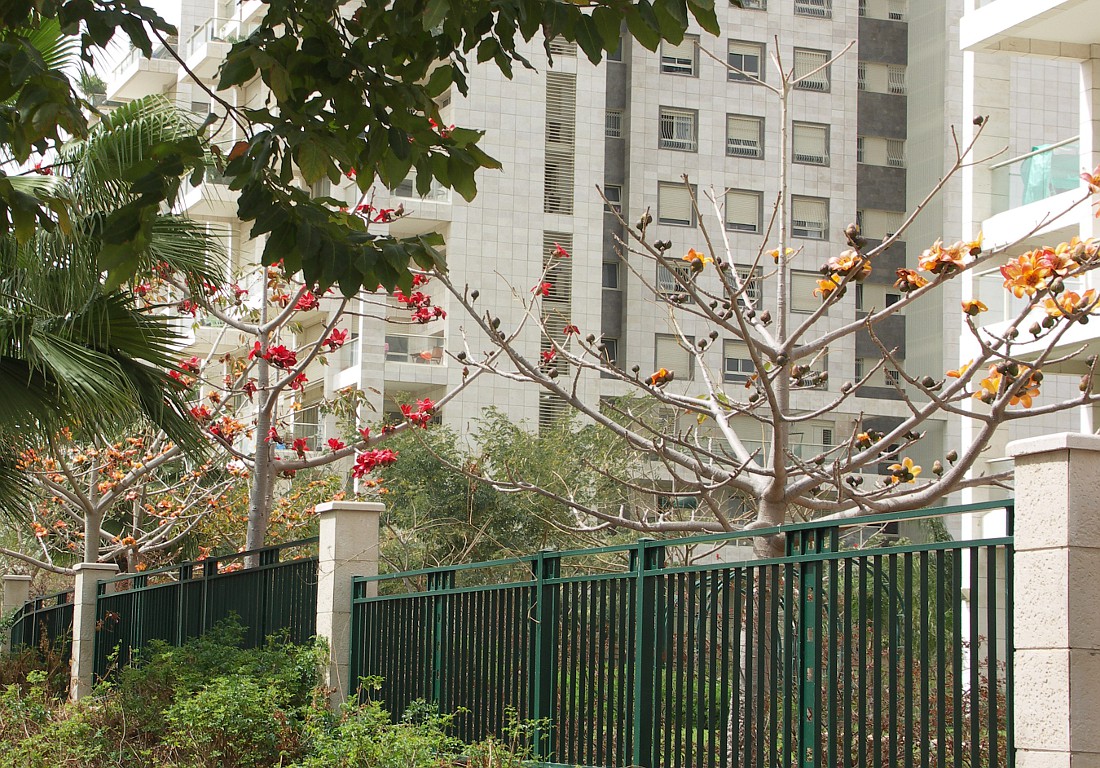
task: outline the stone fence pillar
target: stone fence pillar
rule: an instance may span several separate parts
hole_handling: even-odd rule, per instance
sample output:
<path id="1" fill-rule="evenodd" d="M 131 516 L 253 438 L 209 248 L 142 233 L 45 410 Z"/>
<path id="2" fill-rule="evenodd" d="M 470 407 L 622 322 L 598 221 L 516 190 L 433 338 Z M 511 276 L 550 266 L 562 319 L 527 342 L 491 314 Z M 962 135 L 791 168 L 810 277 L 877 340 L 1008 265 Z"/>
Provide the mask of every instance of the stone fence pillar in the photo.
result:
<path id="1" fill-rule="evenodd" d="M 320 504 L 316 507 L 319 517 L 319 554 L 316 635 L 326 639 L 329 646 L 329 661 L 324 673 L 325 686 L 333 690 L 330 700 L 333 705 L 338 705 L 346 700 L 353 682 L 349 678 L 351 646 L 351 577 L 377 575 L 379 555 L 379 522 L 385 505 L 375 502 L 332 501 Z"/>
<path id="2" fill-rule="evenodd" d="M 22 607 L 29 599 L 30 584 L 32 577 L 28 575 L 7 574 L 2 577 L 3 584 L 2 615 L 7 616 L 17 609 Z M 11 650 L 11 630 L 3 630 L 0 634 L 0 652 L 6 653 Z"/>
<path id="3" fill-rule="evenodd" d="M 1014 596 L 1013 704 L 1017 768 L 1064 768 L 1100 765 L 1100 612 L 1097 608 L 1096 581 L 1100 573 L 1100 436 L 1065 433 L 1012 442 L 1007 449 L 1015 458 Z"/>
<path id="4" fill-rule="evenodd" d="M 96 631 L 96 600 L 99 580 L 115 575 L 119 569 L 114 563 L 79 563 L 74 568 L 75 575 L 72 649 L 71 650 L 70 699 L 75 701 L 91 693 L 94 683 L 94 663 Z"/>

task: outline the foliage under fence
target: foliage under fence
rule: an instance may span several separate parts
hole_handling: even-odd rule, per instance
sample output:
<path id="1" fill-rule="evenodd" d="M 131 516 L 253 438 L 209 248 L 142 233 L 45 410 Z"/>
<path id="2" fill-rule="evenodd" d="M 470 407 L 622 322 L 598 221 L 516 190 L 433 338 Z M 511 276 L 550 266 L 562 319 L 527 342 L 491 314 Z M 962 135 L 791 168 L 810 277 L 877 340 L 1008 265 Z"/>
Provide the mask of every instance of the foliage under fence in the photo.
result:
<path id="1" fill-rule="evenodd" d="M 522 718 L 549 722 L 534 745 L 538 757 L 549 762 L 580 765 L 715 768 L 779 766 L 1010 766 L 1011 535 L 964 541 L 952 541 L 942 525 L 917 522 L 1000 510 L 1005 531 L 1011 532 L 1011 506 L 983 504 L 858 520 L 860 526 L 905 522 L 926 540 L 918 543 L 874 537 L 864 543 L 855 523 L 786 526 L 787 556 L 773 560 L 692 564 L 671 555 L 687 546 L 734 544 L 746 534 L 641 542 L 634 546 L 556 553 L 450 568 L 354 580 L 352 677 L 382 676 L 381 698 L 394 714 L 421 697 L 447 711 L 467 710 L 456 724 L 456 734 L 468 741 L 503 732 L 513 709 Z"/>
<path id="2" fill-rule="evenodd" d="M 15 651 L 21 648 L 34 648 L 39 650 L 43 657 L 56 656 L 62 664 L 68 666 L 71 650 L 73 614 L 73 589 L 32 599 L 23 605 L 16 614 L 10 629 L 11 647 Z"/>
<path id="3" fill-rule="evenodd" d="M 176 646 L 203 634 L 216 624 L 233 616 L 243 628 L 243 648 L 260 647 L 267 636 L 284 631 L 290 643 L 307 643 L 314 636 L 316 624 L 317 576 L 316 537 L 257 550 L 185 563 L 175 567 L 115 577 L 100 582 L 96 606 L 95 676 L 105 676 L 113 662 L 121 666 L 129 663 L 134 653 L 156 639 Z"/>

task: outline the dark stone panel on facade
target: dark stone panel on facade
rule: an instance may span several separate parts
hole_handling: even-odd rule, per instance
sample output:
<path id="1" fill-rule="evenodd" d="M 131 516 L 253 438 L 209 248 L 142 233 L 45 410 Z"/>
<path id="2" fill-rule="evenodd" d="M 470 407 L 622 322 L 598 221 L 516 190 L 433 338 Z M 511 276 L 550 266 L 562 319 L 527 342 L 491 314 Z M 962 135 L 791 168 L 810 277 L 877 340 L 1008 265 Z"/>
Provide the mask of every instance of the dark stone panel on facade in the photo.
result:
<path id="1" fill-rule="evenodd" d="M 605 138 L 604 184 L 624 185 L 626 178 L 626 146 L 625 139 Z"/>
<path id="2" fill-rule="evenodd" d="M 906 265 L 906 243 L 902 241 L 896 241 L 886 250 L 874 257 L 872 261 L 872 274 L 867 278 L 868 282 L 883 284 L 893 284 L 897 279 L 896 270 Z"/>
<path id="3" fill-rule="evenodd" d="M 604 336 L 621 339 L 623 338 L 623 294 L 622 290 L 604 289 L 602 293 L 601 324 L 601 332 Z"/>
<path id="4" fill-rule="evenodd" d="M 863 17 L 859 19 L 859 61 L 874 62 L 907 65 L 908 41 L 908 25 L 901 22 Z"/>
<path id="5" fill-rule="evenodd" d="M 617 254 L 618 242 L 623 239 L 625 232 L 615 215 L 605 210 L 604 220 L 603 241 L 603 247 L 602 252 L 604 261 L 617 261 L 619 258 Z M 625 267 L 622 267 L 623 272 L 625 273 Z"/>
<path id="6" fill-rule="evenodd" d="M 889 350 L 897 350 L 894 355 L 904 361 L 906 354 L 906 318 L 902 315 L 896 314 L 882 319 L 875 323 L 874 331 L 880 343 Z M 882 355 L 881 349 L 866 331 L 862 331 L 856 334 L 856 357 L 879 359 Z M 858 314 L 864 317 L 864 312 Z"/>
<path id="7" fill-rule="evenodd" d="M 874 136 L 903 139 L 906 137 L 907 116 L 907 104 L 906 97 L 901 95 L 877 93 L 868 91 L 860 91 L 858 95 L 858 134 L 866 136 Z M 833 127 L 839 131 L 839 126 Z"/>
<path id="8" fill-rule="evenodd" d="M 906 170 L 902 168 L 861 164 L 857 165 L 857 208 L 867 208 L 891 211 L 904 211 L 906 207 Z"/>
<path id="9" fill-rule="evenodd" d="M 608 61 L 605 66 L 606 76 L 606 107 L 610 109 L 623 109 L 627 106 L 628 74 L 627 68 L 623 62 L 614 62 Z"/>

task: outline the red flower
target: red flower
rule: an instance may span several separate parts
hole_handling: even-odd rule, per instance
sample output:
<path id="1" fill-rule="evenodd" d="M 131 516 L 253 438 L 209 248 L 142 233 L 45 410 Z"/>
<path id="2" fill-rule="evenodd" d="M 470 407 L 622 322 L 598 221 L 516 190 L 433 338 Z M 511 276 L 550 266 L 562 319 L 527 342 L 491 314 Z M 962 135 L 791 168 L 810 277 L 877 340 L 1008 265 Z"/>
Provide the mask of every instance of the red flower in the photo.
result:
<path id="1" fill-rule="evenodd" d="M 373 221 L 377 223 L 390 223 L 394 218 L 395 209 L 388 209 L 384 208 L 382 209 L 378 209 L 377 213 L 374 218 Z"/>
<path id="2" fill-rule="evenodd" d="M 34 172 L 41 175 L 52 175 L 53 173 L 52 167 L 48 166 L 43 166 L 41 162 L 34 164 Z"/>
<path id="3" fill-rule="evenodd" d="M 337 438 L 330 438 L 326 441 L 331 450 L 336 451 L 343 449 L 346 445 L 342 441 Z"/>
<path id="4" fill-rule="evenodd" d="M 309 311 L 315 309 L 319 306 L 319 300 L 312 292 L 307 290 L 299 298 L 295 306 L 295 310 L 300 311 Z"/>
<path id="5" fill-rule="evenodd" d="M 202 405 L 196 406 L 190 409 L 190 413 L 195 419 L 201 423 L 207 421 L 211 416 L 211 410 L 204 404 Z"/>
<path id="6" fill-rule="evenodd" d="M 282 443 L 283 442 L 277 431 L 276 427 L 271 427 L 268 431 L 266 442 Z"/>
<path id="7" fill-rule="evenodd" d="M 568 336 L 574 334 L 579 334 L 579 328 L 575 325 L 569 324 L 571 325 L 566 325 L 563 329 L 563 335 Z"/>
<path id="8" fill-rule="evenodd" d="M 180 361 L 179 367 L 186 372 L 198 374 L 200 370 L 200 360 L 197 356 L 193 356 L 187 360 Z"/>
<path id="9" fill-rule="evenodd" d="M 570 255 L 559 243 L 555 242 L 554 247 L 553 256 L 560 258 L 569 258 Z"/>
<path id="10" fill-rule="evenodd" d="M 423 274 L 413 274 L 413 287 L 415 288 L 427 284 L 430 280 L 430 276 Z"/>
<path id="11" fill-rule="evenodd" d="M 532 288 L 532 293 L 537 295 L 548 296 L 553 286 L 550 282 L 543 282 Z"/>
<path id="12" fill-rule="evenodd" d="M 356 179 L 356 171 L 353 167 L 344 174 L 349 179 Z"/>
<path id="13" fill-rule="evenodd" d="M 293 368 L 297 363 L 296 354 L 293 350 L 289 350 L 283 345 L 277 345 L 268 348 L 263 357 L 274 365 L 281 368 L 286 369 Z"/>
<path id="14" fill-rule="evenodd" d="M 375 209 L 372 205 L 364 203 L 356 206 L 355 213 L 364 215 L 368 217 L 373 213 Z"/>
<path id="15" fill-rule="evenodd" d="M 416 401 L 420 412 L 433 412 L 436 406 L 434 402 L 428 398 Z"/>
<path id="16" fill-rule="evenodd" d="M 292 449 L 300 455 L 298 456 L 303 456 L 308 448 L 308 440 L 305 438 L 295 438 L 292 443 Z"/>
<path id="17" fill-rule="evenodd" d="M 143 282 L 132 288 L 132 292 L 135 296 L 142 297 L 146 295 L 151 289 L 151 285 L 147 282 Z"/>
<path id="18" fill-rule="evenodd" d="M 557 353 L 556 349 L 549 349 L 551 350 L 542 351 L 541 354 L 542 363 L 545 365 L 551 363 L 555 358 Z"/>
<path id="19" fill-rule="evenodd" d="M 248 291 L 242 288 L 235 283 L 231 285 L 231 289 L 238 304 L 242 299 L 248 295 Z"/>
<path id="20" fill-rule="evenodd" d="M 254 344 L 252 350 L 248 354 L 248 358 L 251 362 L 255 357 L 261 353 L 261 343 L 257 341 Z"/>
<path id="21" fill-rule="evenodd" d="M 289 384 L 289 388 L 292 390 L 300 390 L 308 380 L 307 376 L 303 373 L 300 373 L 294 377 Z"/>
<path id="22" fill-rule="evenodd" d="M 340 348 L 346 343 L 349 331 L 345 330 L 333 329 L 329 337 L 322 343 L 329 348 L 329 351 L 334 351 Z"/>
<path id="23" fill-rule="evenodd" d="M 249 379 L 243 386 L 242 390 L 247 396 L 250 401 L 252 401 L 254 393 L 257 391 L 257 385 L 253 379 Z"/>
<path id="24" fill-rule="evenodd" d="M 377 449 L 363 452 L 357 458 L 356 463 L 352 471 L 353 477 L 360 479 L 373 470 L 376 466 L 383 466 L 393 464 L 397 459 L 397 454 L 389 449 Z"/>
<path id="25" fill-rule="evenodd" d="M 199 306 L 190 300 L 186 299 L 178 303 L 177 309 L 182 313 L 186 313 L 191 314 L 194 318 L 199 310 Z"/>

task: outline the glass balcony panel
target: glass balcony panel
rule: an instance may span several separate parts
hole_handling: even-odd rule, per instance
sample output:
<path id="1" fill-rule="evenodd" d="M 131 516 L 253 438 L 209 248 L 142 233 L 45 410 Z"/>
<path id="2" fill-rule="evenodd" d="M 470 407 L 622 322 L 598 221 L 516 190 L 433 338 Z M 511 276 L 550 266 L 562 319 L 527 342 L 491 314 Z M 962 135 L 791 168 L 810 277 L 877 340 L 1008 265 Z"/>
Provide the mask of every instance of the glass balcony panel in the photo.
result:
<path id="1" fill-rule="evenodd" d="M 1076 189 L 1080 186 L 1081 159 L 1080 154 L 1080 143 L 1077 136 L 1051 145 L 1036 147 L 1033 151 L 1012 159 L 995 164 L 990 167 L 992 178 L 992 211 L 993 215 Z"/>

